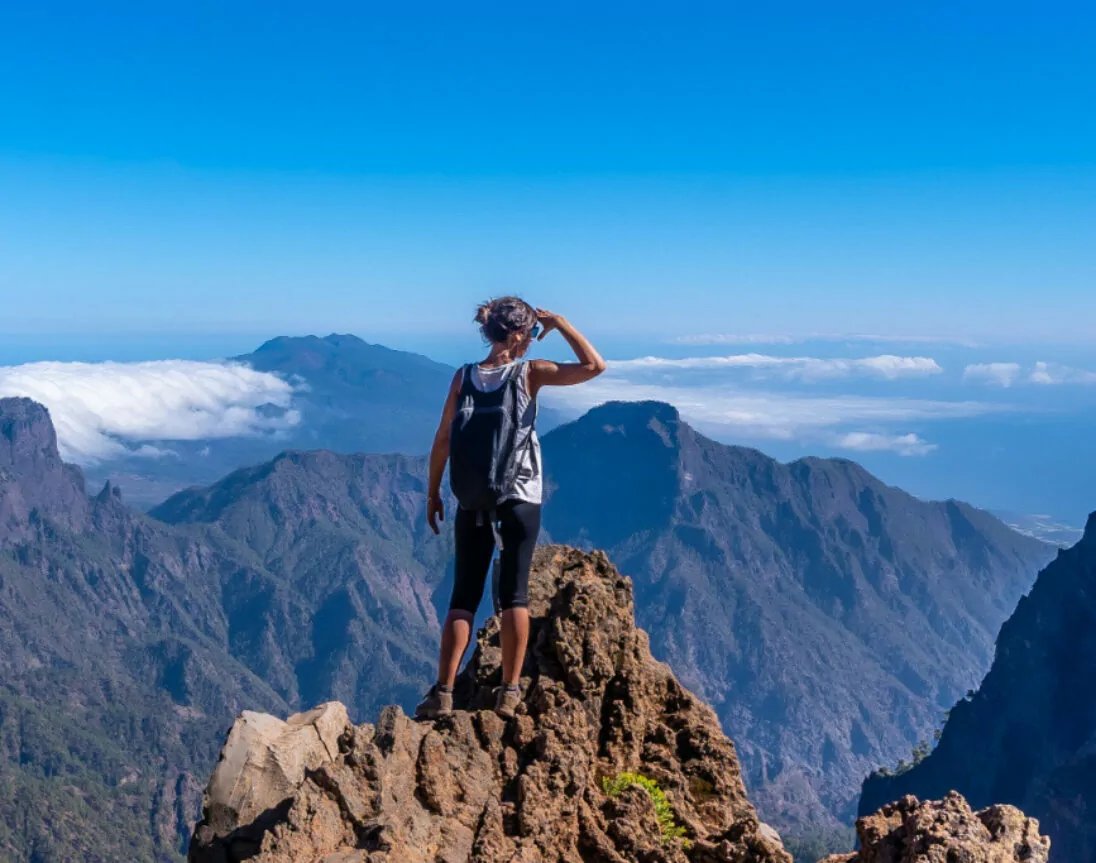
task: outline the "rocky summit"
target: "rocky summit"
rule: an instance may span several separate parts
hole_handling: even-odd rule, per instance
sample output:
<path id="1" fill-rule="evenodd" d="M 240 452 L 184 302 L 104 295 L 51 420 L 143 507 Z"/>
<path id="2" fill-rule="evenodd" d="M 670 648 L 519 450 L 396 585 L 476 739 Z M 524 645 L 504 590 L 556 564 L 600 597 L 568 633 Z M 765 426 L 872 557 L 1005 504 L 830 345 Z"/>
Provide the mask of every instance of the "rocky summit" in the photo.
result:
<path id="1" fill-rule="evenodd" d="M 193 863 L 590 863 L 792 863 L 775 830 L 760 822 L 747 796 L 734 746 L 722 733 L 714 713 L 679 684 L 667 666 L 652 659 L 646 634 L 635 625 L 631 580 L 620 575 L 604 555 L 558 546 L 537 549 L 531 591 L 532 635 L 522 681 L 524 696 L 517 718 L 507 723 L 492 712 L 493 690 L 501 681 L 499 626 L 495 617 L 480 631 L 474 655 L 458 681 L 455 714 L 433 722 L 414 722 L 397 707 L 384 708 L 376 725 L 352 725 L 344 706 L 334 701 L 284 721 L 247 711 L 234 724 L 205 795 L 203 819 L 196 827 L 188 858 Z M 911 796 L 858 823 L 862 850 L 826 859 L 826 863 L 1046 863 L 1048 843 L 1034 822 L 1008 805 L 974 813 L 959 794 L 923 804 Z"/>
<path id="2" fill-rule="evenodd" d="M 489 710 L 501 672 L 498 622 L 493 618 L 479 634 L 474 655 L 457 684 L 455 714 L 432 723 L 415 723 L 397 707 L 384 708 L 376 725 L 352 726 L 341 705 L 330 705 L 286 723 L 247 713 L 236 722 L 208 789 L 204 813 L 190 846 L 191 863 L 346 861 L 407 863 L 483 861 L 707 861 L 791 863 L 775 832 L 760 823 L 746 795 L 733 745 L 722 733 L 714 713 L 678 683 L 667 666 L 651 658 L 646 634 L 635 626 L 632 587 L 600 553 L 586 554 L 560 546 L 538 549 L 530 601 L 532 628 L 520 714 L 509 724 Z M 604 786 L 625 774 L 637 774 L 655 782 L 668 801 L 674 824 L 659 819 L 652 794 L 623 780 L 614 796 Z"/>

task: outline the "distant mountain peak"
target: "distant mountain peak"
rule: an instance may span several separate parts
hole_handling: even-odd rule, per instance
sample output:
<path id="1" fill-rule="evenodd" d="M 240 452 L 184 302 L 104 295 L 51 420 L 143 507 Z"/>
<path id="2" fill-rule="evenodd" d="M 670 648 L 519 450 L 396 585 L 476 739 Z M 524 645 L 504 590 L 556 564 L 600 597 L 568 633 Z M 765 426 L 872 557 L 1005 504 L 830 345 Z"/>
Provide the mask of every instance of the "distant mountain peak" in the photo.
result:
<path id="1" fill-rule="evenodd" d="M 1096 512 L 1094 512 L 1089 515 L 1084 532 L 1082 541 L 1087 542 L 1096 542 Z"/>
<path id="2" fill-rule="evenodd" d="M 353 334 L 332 333 L 322 337 L 316 335 L 294 336 L 279 336 L 266 341 L 252 353 L 233 358 L 259 370 L 282 372 L 290 371 L 303 372 L 320 368 L 330 368 L 345 365 L 358 372 L 382 370 L 393 374 L 402 370 L 413 373 L 424 371 L 440 371 L 450 377 L 454 369 L 420 354 L 395 349 L 366 341 Z"/>
<path id="3" fill-rule="evenodd" d="M 668 424 L 681 422 L 680 412 L 673 405 L 663 402 L 651 400 L 649 401 L 608 401 L 594 408 L 577 421 L 592 424 L 645 425 L 653 421 Z"/>

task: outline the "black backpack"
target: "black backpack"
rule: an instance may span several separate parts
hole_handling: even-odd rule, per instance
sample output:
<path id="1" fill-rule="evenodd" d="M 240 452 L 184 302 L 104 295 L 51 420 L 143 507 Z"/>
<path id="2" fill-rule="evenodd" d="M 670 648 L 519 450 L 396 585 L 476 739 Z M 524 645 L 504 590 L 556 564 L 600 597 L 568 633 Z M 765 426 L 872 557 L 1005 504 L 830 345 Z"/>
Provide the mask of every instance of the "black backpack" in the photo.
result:
<path id="1" fill-rule="evenodd" d="M 514 490 L 520 464 L 518 442 L 520 423 L 517 386 L 522 369 L 516 366 L 501 386 L 492 392 L 482 392 L 473 384 L 471 365 L 465 367 L 450 436 L 450 486 L 461 508 L 474 511 L 491 512 Z"/>

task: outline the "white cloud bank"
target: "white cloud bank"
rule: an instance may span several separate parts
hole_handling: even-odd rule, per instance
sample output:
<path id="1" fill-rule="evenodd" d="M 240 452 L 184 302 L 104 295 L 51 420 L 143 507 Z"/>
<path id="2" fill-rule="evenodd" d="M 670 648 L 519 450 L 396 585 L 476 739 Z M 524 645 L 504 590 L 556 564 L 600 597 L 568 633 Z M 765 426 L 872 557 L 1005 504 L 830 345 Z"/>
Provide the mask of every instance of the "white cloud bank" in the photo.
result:
<path id="1" fill-rule="evenodd" d="M 1052 362 L 1038 361 L 1030 372 L 1025 372 L 1019 363 L 1001 363 L 974 364 L 966 366 L 963 375 L 964 380 L 1008 388 L 1017 383 L 1027 383 L 1046 386 L 1057 385 L 1096 385 L 1096 373 Z"/>
<path id="2" fill-rule="evenodd" d="M 850 432 L 839 436 L 834 440 L 834 445 L 843 449 L 865 452 L 882 451 L 891 451 L 903 456 L 924 456 L 937 449 L 937 445 L 929 443 L 916 434 L 894 435 L 863 432 Z"/>
<path id="3" fill-rule="evenodd" d="M 611 369 L 620 372 L 663 369 L 686 370 L 748 369 L 763 375 L 808 382 L 856 377 L 866 377 L 887 380 L 940 374 L 943 370 L 935 360 L 927 357 L 884 355 L 860 358 L 780 357 L 755 353 L 728 356 L 668 358 L 650 356 L 631 360 L 612 362 Z"/>
<path id="4" fill-rule="evenodd" d="M 1042 385 L 1078 384 L 1090 385 L 1096 384 L 1096 373 L 1055 363 L 1045 362 L 1037 362 L 1030 378 L 1031 383 Z"/>
<path id="5" fill-rule="evenodd" d="M 1017 363 L 998 363 L 975 364 L 967 365 L 963 374 L 963 380 L 982 383 L 1009 389 L 1021 375 L 1021 366 Z"/>
<path id="6" fill-rule="evenodd" d="M 949 345 L 968 347 L 980 347 L 979 343 L 966 337 L 922 335 L 906 335 L 855 333 L 850 334 L 832 333 L 819 333 L 797 336 L 785 334 L 761 334 L 706 333 L 702 334 L 685 335 L 672 339 L 672 343 L 694 345 L 732 345 L 765 344 L 770 345 L 783 344 L 788 345 L 814 341 L 821 342 L 860 342 L 865 343 L 914 345 L 918 344 Z"/>
<path id="7" fill-rule="evenodd" d="M 541 397 L 553 405 L 577 414 L 610 400 L 659 401 L 673 404 L 687 421 L 710 435 L 750 440 L 798 440 L 858 451 L 891 451 L 908 456 L 929 454 L 936 446 L 913 434 L 891 430 L 895 425 L 967 418 L 1009 410 L 1009 406 L 973 401 L 945 401 L 892 397 L 846 396 L 817 396 L 746 389 L 724 385 L 685 385 L 637 382 L 615 373 L 621 364 L 611 364 L 611 373 L 579 387 L 543 391 Z"/>
<path id="8" fill-rule="evenodd" d="M 21 396 L 40 402 L 50 410 L 64 458 L 84 464 L 126 454 L 161 455 L 162 451 L 140 443 L 161 440 L 189 440 L 249 436 L 286 429 L 299 423 L 299 412 L 289 409 L 294 387 L 280 378 L 239 364 L 171 360 L 139 363 L 75 363 L 43 362 L 0 368 L 0 397 Z M 270 404 L 282 410 L 270 412 L 259 409 Z"/>

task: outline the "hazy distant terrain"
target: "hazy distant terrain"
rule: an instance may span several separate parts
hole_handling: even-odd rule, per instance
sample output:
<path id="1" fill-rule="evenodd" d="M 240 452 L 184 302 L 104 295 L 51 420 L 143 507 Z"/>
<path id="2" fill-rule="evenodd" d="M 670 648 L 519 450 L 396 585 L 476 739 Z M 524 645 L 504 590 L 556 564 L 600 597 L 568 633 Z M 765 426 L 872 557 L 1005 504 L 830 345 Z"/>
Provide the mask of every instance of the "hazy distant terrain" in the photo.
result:
<path id="1" fill-rule="evenodd" d="M 726 333 L 656 338 L 642 334 L 606 337 L 597 332 L 594 339 L 610 362 L 607 374 L 581 387 L 545 390 L 541 399 L 540 428 L 545 431 L 608 400 L 659 401 L 675 405 L 694 428 L 723 443 L 754 446 L 785 462 L 811 455 L 852 457 L 879 477 L 927 500 L 955 496 L 988 509 L 1017 514 L 1011 521 L 1035 532 L 1065 526 L 1051 541 L 1068 542 L 1087 514 L 1095 476 L 1086 445 L 1096 431 L 1096 359 L 1094 352 L 1057 345 L 976 344 L 965 340 L 863 335 L 801 337 Z M 229 360 L 213 360 L 216 340 L 140 344 L 139 359 L 124 360 L 134 345 L 101 346 L 92 354 L 69 341 L 23 353 L 33 362 L 0 367 L 0 396 L 25 396 L 48 405 L 55 416 L 63 452 L 97 482 L 111 477 L 137 506 L 152 507 L 185 486 L 211 483 L 233 469 L 263 462 L 287 448 L 424 454 L 430 445 L 445 391 L 455 366 L 482 356 L 483 347 L 471 326 L 462 334 L 400 336 L 400 351 L 347 335 L 277 337 Z M 567 347 L 555 336 L 535 346 L 532 356 L 567 360 Z"/>
<path id="2" fill-rule="evenodd" d="M 1006 512 L 996 512 L 995 515 L 1015 530 L 1056 546 L 1063 547 L 1070 547 L 1080 540 L 1084 532 L 1081 528 L 1064 524 L 1048 515 L 1028 515 Z"/>

